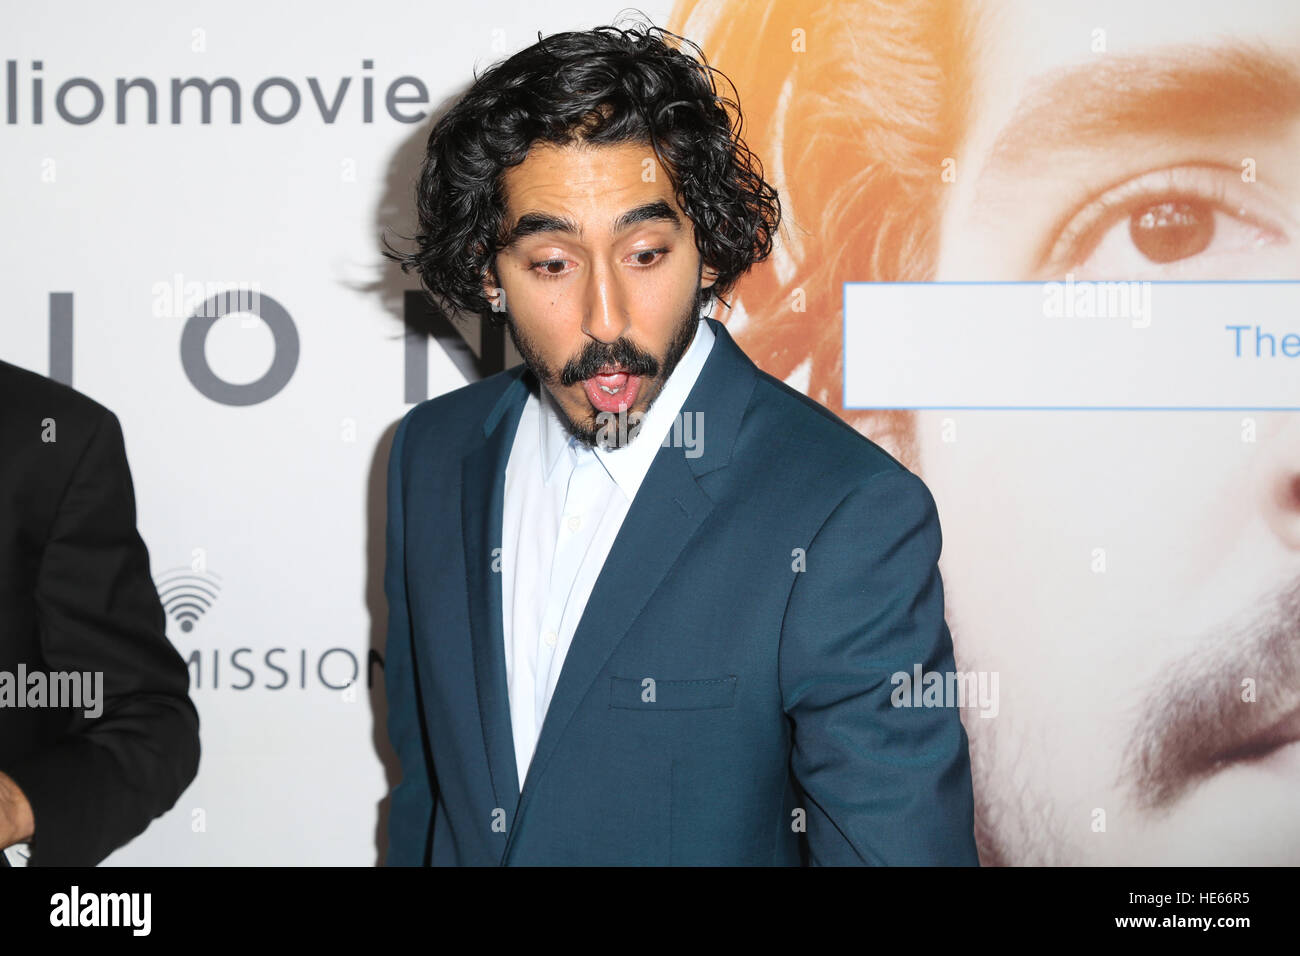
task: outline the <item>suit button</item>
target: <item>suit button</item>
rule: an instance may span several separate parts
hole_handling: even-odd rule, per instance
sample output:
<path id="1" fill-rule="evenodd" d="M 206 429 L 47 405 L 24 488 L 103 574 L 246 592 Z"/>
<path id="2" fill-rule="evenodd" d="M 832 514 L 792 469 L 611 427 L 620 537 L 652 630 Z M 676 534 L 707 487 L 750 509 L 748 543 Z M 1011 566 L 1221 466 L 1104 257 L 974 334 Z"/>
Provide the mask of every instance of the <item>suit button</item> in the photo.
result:
<path id="1" fill-rule="evenodd" d="M 577 515 L 569 516 L 567 524 L 570 532 L 577 532 L 581 526 L 582 521 L 581 516 Z"/>
<path id="2" fill-rule="evenodd" d="M 557 640 L 557 635 L 552 631 L 547 631 L 544 636 L 544 641 L 548 647 L 555 647 Z"/>

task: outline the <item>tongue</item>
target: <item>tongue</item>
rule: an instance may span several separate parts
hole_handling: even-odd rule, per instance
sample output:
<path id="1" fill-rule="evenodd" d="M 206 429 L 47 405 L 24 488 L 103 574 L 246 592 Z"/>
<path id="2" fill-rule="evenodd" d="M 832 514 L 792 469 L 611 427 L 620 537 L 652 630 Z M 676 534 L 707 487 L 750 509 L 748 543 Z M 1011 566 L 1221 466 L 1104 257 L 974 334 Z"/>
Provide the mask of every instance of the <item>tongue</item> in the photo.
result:
<path id="1" fill-rule="evenodd" d="M 639 392 L 641 377 L 623 372 L 608 374 L 598 374 L 583 381 L 584 390 L 592 406 L 599 412 L 616 413 L 630 409 L 636 402 Z"/>

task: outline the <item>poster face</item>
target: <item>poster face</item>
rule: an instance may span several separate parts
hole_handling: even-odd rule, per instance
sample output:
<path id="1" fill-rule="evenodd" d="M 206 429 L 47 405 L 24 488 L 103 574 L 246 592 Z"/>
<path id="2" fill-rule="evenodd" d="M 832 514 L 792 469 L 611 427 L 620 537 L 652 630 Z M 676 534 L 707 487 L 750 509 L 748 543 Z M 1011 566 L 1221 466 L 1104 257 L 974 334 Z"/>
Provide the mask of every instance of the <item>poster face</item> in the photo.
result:
<path id="1" fill-rule="evenodd" d="M 757 362 L 831 407 L 918 472 L 936 496 L 944 531 L 942 570 L 958 669 L 1000 677 L 997 715 L 962 710 L 971 745 L 981 861 L 986 864 L 1271 864 L 1300 862 L 1298 707 L 1300 700 L 1300 421 L 1296 416 L 1294 284 L 1299 275 L 1300 10 L 1289 4 L 914 2 L 772 4 L 757 18 L 751 4 L 679 2 L 671 19 L 739 89 L 750 146 L 761 156 L 788 212 L 782 247 L 739 288 L 729 326 Z M 1148 295 L 1149 314 L 1106 313 L 1105 283 L 1131 283 L 1137 312 Z M 872 347 L 897 349 L 901 366 Z"/>

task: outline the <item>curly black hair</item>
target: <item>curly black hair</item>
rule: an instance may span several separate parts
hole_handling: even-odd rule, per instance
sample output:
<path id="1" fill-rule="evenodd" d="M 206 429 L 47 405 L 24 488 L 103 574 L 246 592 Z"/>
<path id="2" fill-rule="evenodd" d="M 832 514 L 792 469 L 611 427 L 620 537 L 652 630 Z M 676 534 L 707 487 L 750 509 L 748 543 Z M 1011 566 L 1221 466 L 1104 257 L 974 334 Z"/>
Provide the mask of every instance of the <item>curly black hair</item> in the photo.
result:
<path id="1" fill-rule="evenodd" d="M 425 290 L 446 314 L 478 314 L 500 324 L 505 316 L 491 309 L 483 293 L 483 277 L 494 276 L 493 262 L 505 242 L 503 171 L 524 161 L 535 142 L 564 145 L 582 141 L 592 144 L 648 143 L 670 178 L 678 204 L 692 220 L 702 264 L 718 275 L 712 285 L 702 291 L 696 306 L 701 309 L 713 296 L 721 300 L 748 268 L 769 256 L 782 211 L 776 190 L 764 181 L 761 163 L 740 138 L 743 121 L 737 102 L 721 97 L 712 76 L 722 74 L 706 62 L 698 46 L 672 32 L 639 23 L 628 30 L 610 26 L 551 35 L 476 75 L 471 88 L 437 121 L 430 134 L 416 190 L 418 221 L 415 252 L 402 253 L 386 243 L 386 256 L 400 263 L 403 273 L 417 272 Z M 664 40 L 666 36 L 699 52 L 698 61 Z M 735 112 L 734 129 L 727 109 Z"/>

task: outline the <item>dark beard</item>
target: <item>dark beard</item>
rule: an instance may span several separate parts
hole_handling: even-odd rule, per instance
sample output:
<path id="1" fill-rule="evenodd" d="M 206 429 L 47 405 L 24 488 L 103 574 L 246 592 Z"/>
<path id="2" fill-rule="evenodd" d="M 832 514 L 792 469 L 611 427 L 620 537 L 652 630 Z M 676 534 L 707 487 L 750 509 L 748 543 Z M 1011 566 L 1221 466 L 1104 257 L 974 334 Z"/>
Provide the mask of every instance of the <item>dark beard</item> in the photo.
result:
<path id="1" fill-rule="evenodd" d="M 589 341 L 580 356 L 569 360 L 558 373 L 547 364 L 531 341 L 520 331 L 512 315 L 506 310 L 507 328 L 518 352 L 540 383 L 551 392 L 554 405 L 568 432 L 588 447 L 596 447 L 602 437 L 608 447 L 620 447 L 623 438 L 636 435 L 636 427 L 612 428 L 592 410 L 590 417 L 576 423 L 554 398 L 555 388 L 570 386 L 591 377 L 603 366 L 613 364 L 627 368 L 631 374 L 644 376 L 643 389 L 651 388 L 651 405 L 692 343 L 698 327 L 698 297 L 694 297 L 690 308 L 675 327 L 662 363 L 655 356 L 622 337 L 612 343 Z"/>

